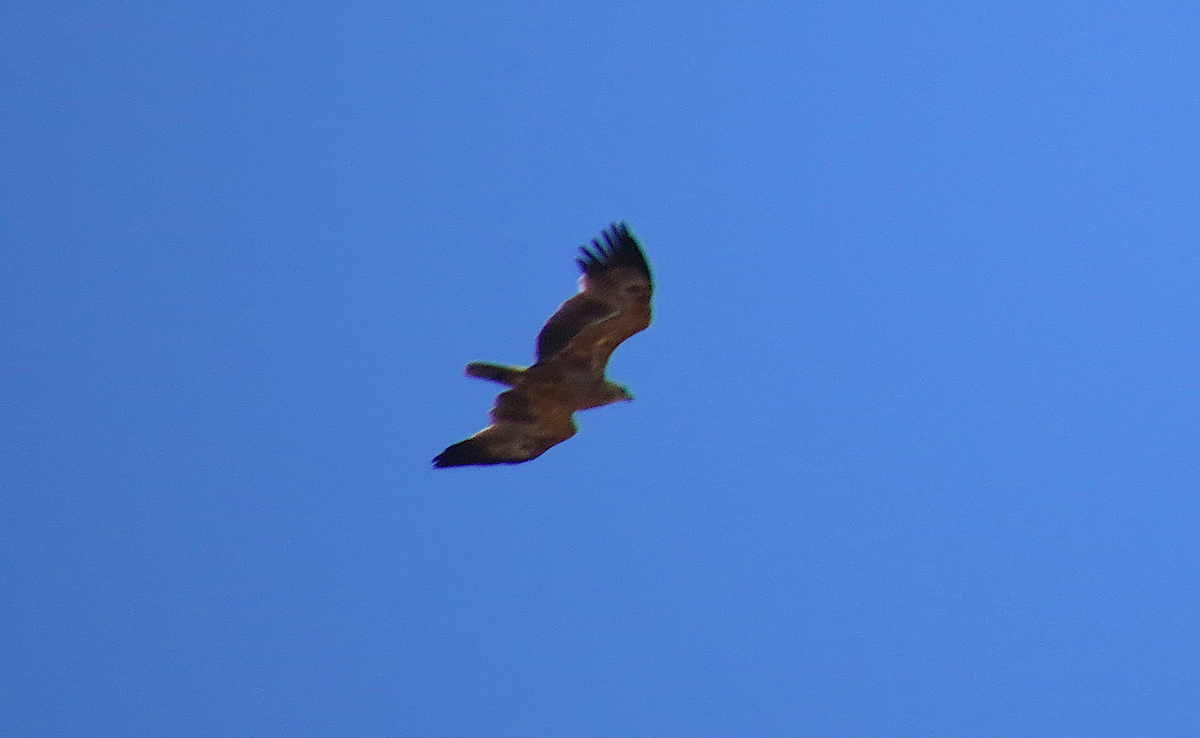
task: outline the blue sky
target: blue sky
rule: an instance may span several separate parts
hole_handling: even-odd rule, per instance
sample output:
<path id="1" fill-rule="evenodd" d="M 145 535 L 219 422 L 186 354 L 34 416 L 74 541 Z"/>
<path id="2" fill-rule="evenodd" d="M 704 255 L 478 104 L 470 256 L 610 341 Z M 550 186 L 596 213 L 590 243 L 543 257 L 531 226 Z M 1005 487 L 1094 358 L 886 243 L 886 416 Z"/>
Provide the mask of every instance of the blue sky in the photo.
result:
<path id="1" fill-rule="evenodd" d="M 1194 736 L 1200 727 L 1197 369 L 1200 20 L 1180 3 L 519 3 L 130 3 L 9 4 L 0 13 L 4 106 L 0 355 L 4 720 L 11 735 L 196 736 Z M 609 370 L 638 400 L 581 414 L 581 434 L 528 465 L 431 471 L 429 458 L 484 425 L 495 388 L 460 375 L 468 360 L 528 363 L 539 326 L 575 288 L 574 248 L 620 218 L 641 238 L 657 276 L 656 324 L 618 349 Z"/>

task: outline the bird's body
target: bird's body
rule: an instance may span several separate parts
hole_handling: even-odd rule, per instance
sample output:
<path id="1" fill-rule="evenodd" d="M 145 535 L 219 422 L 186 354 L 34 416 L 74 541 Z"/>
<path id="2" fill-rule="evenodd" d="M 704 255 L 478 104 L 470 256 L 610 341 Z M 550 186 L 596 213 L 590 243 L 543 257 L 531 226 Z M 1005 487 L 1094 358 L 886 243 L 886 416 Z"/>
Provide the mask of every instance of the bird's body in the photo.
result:
<path id="1" fill-rule="evenodd" d="M 436 467 L 517 463 L 530 460 L 577 433 L 572 413 L 632 398 L 628 391 L 605 377 L 607 362 L 614 349 L 628 337 L 648 327 L 651 319 L 652 278 L 643 252 L 624 224 L 614 224 L 592 243 L 592 249 L 582 248 L 580 292 L 566 301 L 544 326 L 537 339 L 537 362 L 528 369 L 478 362 L 467 365 L 466 375 L 501 383 L 512 388 L 498 395 L 491 416 L 493 424 L 466 440 L 451 446 L 433 460 Z"/>

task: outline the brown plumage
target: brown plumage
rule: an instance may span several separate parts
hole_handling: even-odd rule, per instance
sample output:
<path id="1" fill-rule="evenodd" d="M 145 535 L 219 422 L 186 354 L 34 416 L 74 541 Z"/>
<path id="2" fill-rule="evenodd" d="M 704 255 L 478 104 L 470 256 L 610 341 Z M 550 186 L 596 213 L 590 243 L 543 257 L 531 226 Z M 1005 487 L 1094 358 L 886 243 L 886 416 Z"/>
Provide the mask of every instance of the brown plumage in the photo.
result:
<path id="1" fill-rule="evenodd" d="M 612 224 L 589 247 L 582 247 L 580 291 L 561 305 L 537 336 L 536 363 L 526 369 L 478 362 L 467 365 L 466 375 L 493 381 L 512 387 L 498 396 L 490 416 L 493 424 L 465 440 L 449 447 L 434 459 L 434 467 L 520 463 L 533 459 L 576 433 L 573 412 L 633 398 L 625 388 L 608 380 L 605 374 L 610 355 L 622 341 L 647 327 L 651 321 L 652 278 L 645 256 L 624 223 Z"/>

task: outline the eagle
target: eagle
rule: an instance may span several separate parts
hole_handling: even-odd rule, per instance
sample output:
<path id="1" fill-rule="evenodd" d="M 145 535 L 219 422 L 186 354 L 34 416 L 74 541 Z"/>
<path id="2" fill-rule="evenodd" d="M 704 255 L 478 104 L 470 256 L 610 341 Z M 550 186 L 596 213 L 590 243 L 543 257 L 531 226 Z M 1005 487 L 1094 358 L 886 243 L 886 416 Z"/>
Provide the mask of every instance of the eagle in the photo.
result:
<path id="1" fill-rule="evenodd" d="M 579 292 L 561 305 L 536 337 L 536 363 L 526 368 L 473 361 L 464 368 L 467 376 L 493 381 L 511 388 L 498 395 L 490 415 L 491 425 L 467 439 L 447 448 L 432 461 L 436 468 L 475 465 L 514 464 L 529 461 L 576 434 L 574 412 L 634 399 L 627 388 L 606 378 L 606 367 L 612 353 L 624 340 L 650 326 L 653 279 L 644 253 L 625 223 L 613 223 L 587 246 L 581 246 Z"/>

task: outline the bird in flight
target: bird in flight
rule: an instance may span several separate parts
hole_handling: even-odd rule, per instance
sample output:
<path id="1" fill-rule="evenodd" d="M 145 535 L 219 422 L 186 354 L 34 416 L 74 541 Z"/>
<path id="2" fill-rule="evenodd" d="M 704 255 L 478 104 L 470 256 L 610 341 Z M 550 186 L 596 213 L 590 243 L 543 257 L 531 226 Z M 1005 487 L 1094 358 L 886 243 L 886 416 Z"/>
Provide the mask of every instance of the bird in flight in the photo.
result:
<path id="1" fill-rule="evenodd" d="M 432 461 L 435 467 L 521 463 L 536 458 L 555 445 L 576 435 L 573 413 L 633 398 L 626 388 L 607 379 L 606 366 L 612 353 L 624 340 L 648 327 L 651 321 L 652 276 L 641 247 L 624 223 L 614 223 L 588 246 L 579 247 L 583 255 L 577 261 L 582 271 L 579 292 L 562 304 L 541 330 L 536 340 L 536 363 L 526 368 L 477 362 L 466 365 L 466 376 L 490 380 L 512 388 L 500 393 L 490 414 L 491 425 L 467 439 L 448 447 Z"/>

